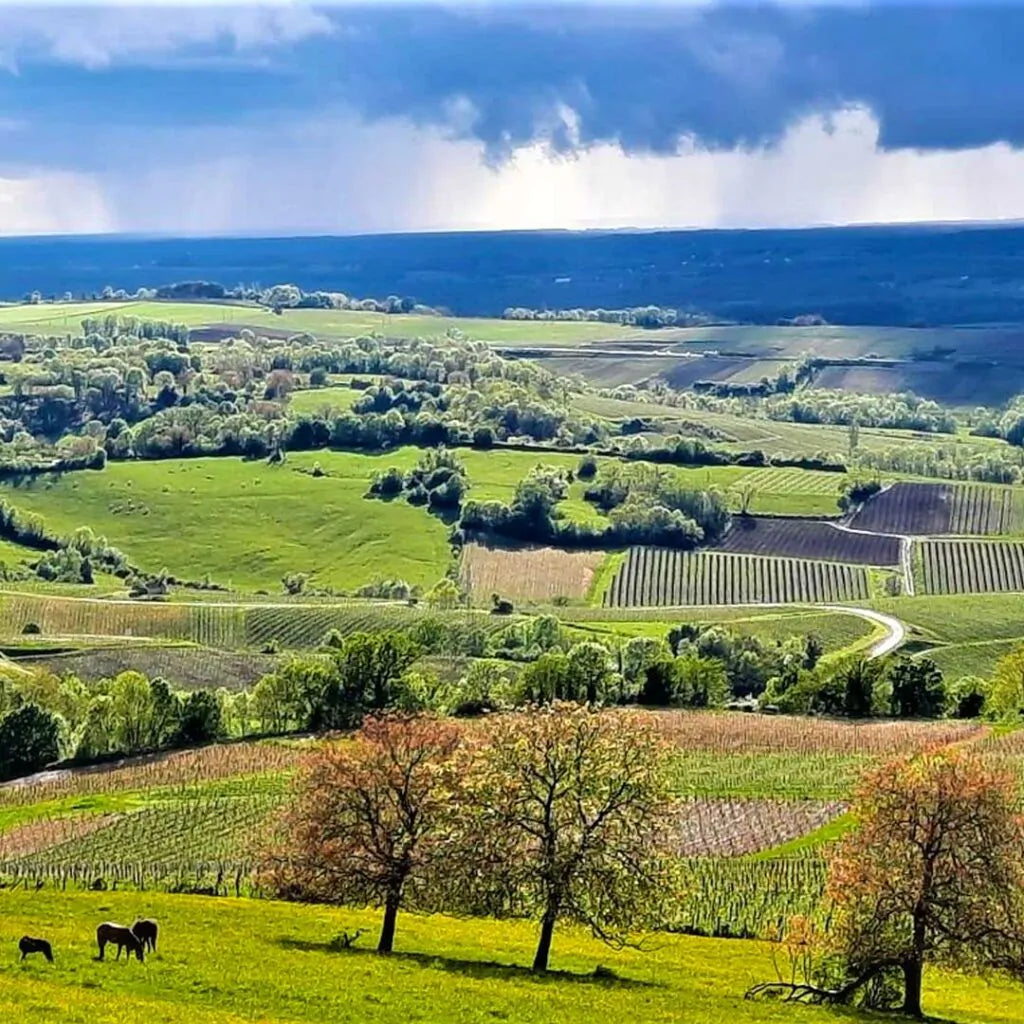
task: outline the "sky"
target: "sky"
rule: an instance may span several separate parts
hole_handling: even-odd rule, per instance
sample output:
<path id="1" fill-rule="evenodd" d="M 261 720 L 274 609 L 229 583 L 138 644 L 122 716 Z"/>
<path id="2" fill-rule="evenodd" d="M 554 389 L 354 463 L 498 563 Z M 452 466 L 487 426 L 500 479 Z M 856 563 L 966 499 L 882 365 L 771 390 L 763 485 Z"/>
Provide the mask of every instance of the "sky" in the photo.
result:
<path id="1" fill-rule="evenodd" d="M 0 0 L 0 235 L 130 232 L 182 235 L 338 234 L 433 230 L 554 228 L 767 227 L 857 223 L 1023 219 L 1024 206 L 1024 4 L 790 1 L 772 4 L 708 2 L 500 3 L 313 5 L 294 3 L 13 5 Z"/>

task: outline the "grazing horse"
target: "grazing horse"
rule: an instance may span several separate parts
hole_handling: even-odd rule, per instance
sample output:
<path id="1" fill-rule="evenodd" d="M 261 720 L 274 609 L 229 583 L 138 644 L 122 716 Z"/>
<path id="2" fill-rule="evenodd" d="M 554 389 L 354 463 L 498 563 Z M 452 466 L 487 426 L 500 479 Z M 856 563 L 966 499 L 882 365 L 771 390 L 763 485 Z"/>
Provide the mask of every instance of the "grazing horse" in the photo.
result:
<path id="1" fill-rule="evenodd" d="M 21 953 L 21 960 L 23 961 L 31 954 L 40 953 L 45 957 L 48 962 L 53 963 L 53 956 L 51 944 L 46 940 L 23 935 L 19 942 L 19 949 Z"/>
<path id="2" fill-rule="evenodd" d="M 144 950 L 156 951 L 158 932 L 158 925 L 156 921 L 151 919 L 139 919 L 133 924 L 131 930 L 141 943 Z"/>
<path id="3" fill-rule="evenodd" d="M 142 943 L 130 928 L 116 923 L 106 922 L 99 925 L 96 933 L 99 950 L 99 960 L 103 961 L 105 948 L 108 943 L 117 944 L 117 954 L 116 959 L 120 958 L 122 950 L 126 949 L 128 960 L 133 952 L 139 961 L 144 961 L 144 948 Z"/>

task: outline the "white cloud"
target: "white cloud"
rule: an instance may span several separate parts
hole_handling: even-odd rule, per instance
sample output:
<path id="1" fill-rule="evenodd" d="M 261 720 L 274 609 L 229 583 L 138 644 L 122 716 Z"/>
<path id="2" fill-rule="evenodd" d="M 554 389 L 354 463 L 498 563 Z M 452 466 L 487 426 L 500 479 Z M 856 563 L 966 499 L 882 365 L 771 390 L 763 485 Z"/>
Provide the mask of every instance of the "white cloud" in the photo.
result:
<path id="1" fill-rule="evenodd" d="M 365 124 L 352 115 L 336 113 L 313 120 L 250 128 L 243 126 L 170 130 L 119 128 L 96 141 L 109 151 L 111 170 L 91 177 L 25 174 L 18 193 L 31 199 L 0 205 L 0 211 L 24 205 L 21 217 L 0 215 L 0 233 L 110 231 L 190 234 L 335 233 L 444 229 L 727 227 L 801 226 L 809 224 L 1024 219 L 1024 152 L 1001 144 L 957 152 L 881 151 L 876 120 L 865 108 L 852 108 L 795 123 L 776 148 L 712 153 L 689 144 L 675 157 L 627 156 L 613 146 L 599 146 L 569 158 L 553 157 L 540 146 L 521 150 L 498 169 L 483 165 L 480 145 L 396 120 Z"/>
<path id="2" fill-rule="evenodd" d="M 65 234 L 100 234 L 116 230 L 117 225 L 102 190 L 95 181 L 85 176 L 63 173 L 40 173 L 32 176 L 18 177 L 0 177 L 0 235 Z"/>
<path id="3" fill-rule="evenodd" d="M 29 6 L 0 6 L 0 66 L 15 71 L 20 60 L 44 58 L 97 70 L 120 61 L 135 61 L 172 54 L 186 47 L 226 41 L 237 51 L 247 51 L 333 32 L 331 18 L 302 4 L 284 3 L 256 6 L 236 4 L 210 6 L 194 2 L 174 5 L 161 3 L 127 6 L 113 5 L 57 6 L 42 3 Z"/>

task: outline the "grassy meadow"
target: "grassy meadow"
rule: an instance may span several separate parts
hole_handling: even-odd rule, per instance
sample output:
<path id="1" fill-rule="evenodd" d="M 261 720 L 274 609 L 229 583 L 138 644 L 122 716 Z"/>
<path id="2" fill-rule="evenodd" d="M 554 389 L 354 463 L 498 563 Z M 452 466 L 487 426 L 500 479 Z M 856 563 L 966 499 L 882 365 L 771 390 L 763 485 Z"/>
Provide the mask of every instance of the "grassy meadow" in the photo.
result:
<path id="1" fill-rule="evenodd" d="M 453 329 L 478 340 L 509 345 L 574 345 L 582 342 L 634 337 L 643 333 L 616 325 L 590 322 L 535 322 L 498 319 L 385 314 L 358 311 L 306 309 L 285 310 L 280 316 L 256 305 L 203 302 L 128 301 L 124 302 L 82 302 L 0 306 L 0 331 L 14 331 L 44 335 L 78 334 L 83 317 L 110 314 L 183 323 L 194 328 L 217 324 L 269 329 L 291 333 L 308 332 L 319 335 L 345 337 L 379 333 L 394 337 L 427 337 L 441 335 Z"/>
<path id="2" fill-rule="evenodd" d="M 450 559 L 446 527 L 440 520 L 403 501 L 383 502 L 364 497 L 373 472 L 392 464 L 413 465 L 416 456 L 410 451 L 383 457 L 318 453 L 318 459 L 296 457 L 283 466 L 223 458 L 111 464 L 102 472 L 73 474 L 3 490 L 4 496 L 17 507 L 40 513 L 51 531 L 63 535 L 88 524 L 150 572 L 165 568 L 180 578 L 202 579 L 207 573 L 217 582 L 239 588 L 280 590 L 283 574 L 306 571 L 317 585 L 348 589 L 390 575 L 428 588 L 443 575 Z M 319 460 L 329 475 L 317 478 L 297 470 L 310 467 Z"/>
<path id="3" fill-rule="evenodd" d="M 310 388 L 294 392 L 288 397 L 288 410 L 294 413 L 307 413 L 314 414 L 326 409 L 335 415 L 349 410 L 361 395 L 359 390 L 343 386 L 331 386 L 333 387 Z"/>
<path id="4" fill-rule="evenodd" d="M 0 1017 L 24 1024 L 120 1024 L 127 1020 L 159 1021 L 163 1024 L 219 1024 L 345 1021 L 375 1024 L 452 1021 L 587 1024 L 596 1019 L 756 1024 L 862 1019 L 854 1013 L 744 1001 L 743 993 L 752 983 L 775 978 L 768 947 L 749 941 L 660 936 L 648 951 L 612 951 L 584 933 L 568 928 L 556 929 L 550 977 L 537 977 L 528 971 L 537 930 L 528 922 L 460 921 L 400 914 L 395 953 L 387 959 L 371 953 L 379 917 L 376 912 L 148 893 L 5 892 L 0 893 L 0 945 L 11 951 L 21 934 L 46 935 L 54 943 L 56 962 L 52 967 L 36 958 L 21 966 L 13 956 L 0 960 Z M 959 1024 L 1010 1024 L 1024 1018 L 1024 991 L 1017 987 L 928 972 L 925 1007 L 939 1018 Z M 161 925 L 159 951 L 142 963 L 95 962 L 94 929 L 103 920 L 129 921 L 152 915 Z M 330 941 L 344 930 L 368 929 L 353 950 L 333 951 Z M 599 966 L 611 975 L 594 976 Z"/>

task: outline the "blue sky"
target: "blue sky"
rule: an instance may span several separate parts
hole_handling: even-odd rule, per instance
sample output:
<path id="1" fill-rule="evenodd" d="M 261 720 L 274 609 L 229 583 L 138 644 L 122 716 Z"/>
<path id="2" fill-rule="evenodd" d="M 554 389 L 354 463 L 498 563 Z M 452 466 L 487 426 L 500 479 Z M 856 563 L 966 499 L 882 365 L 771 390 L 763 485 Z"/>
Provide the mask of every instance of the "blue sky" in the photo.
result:
<path id="1" fill-rule="evenodd" d="M 0 5 L 0 234 L 67 232 L 280 233 L 551 227 L 761 226 L 890 221 L 1024 218 L 1024 6 L 962 3 L 744 5 L 692 2 L 517 5 L 476 2 L 459 5 L 113 5 Z"/>

